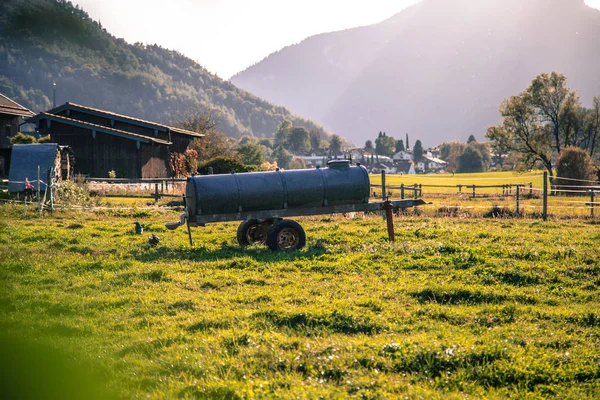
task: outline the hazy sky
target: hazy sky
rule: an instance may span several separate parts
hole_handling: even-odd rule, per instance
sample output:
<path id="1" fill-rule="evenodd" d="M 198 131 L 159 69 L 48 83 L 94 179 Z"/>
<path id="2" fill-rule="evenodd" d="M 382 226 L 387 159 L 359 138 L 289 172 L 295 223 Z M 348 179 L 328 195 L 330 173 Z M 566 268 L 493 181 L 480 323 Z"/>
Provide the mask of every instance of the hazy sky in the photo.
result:
<path id="1" fill-rule="evenodd" d="M 209 70 L 226 79 L 283 47 L 296 43 L 312 35 L 380 22 L 420 0 L 190 0 L 72 0 L 87 11 L 93 19 L 99 20 L 109 32 L 130 42 L 156 43 L 163 47 L 176 50 L 197 61 Z M 585 0 L 590 5 L 600 9 L 600 0 Z"/>

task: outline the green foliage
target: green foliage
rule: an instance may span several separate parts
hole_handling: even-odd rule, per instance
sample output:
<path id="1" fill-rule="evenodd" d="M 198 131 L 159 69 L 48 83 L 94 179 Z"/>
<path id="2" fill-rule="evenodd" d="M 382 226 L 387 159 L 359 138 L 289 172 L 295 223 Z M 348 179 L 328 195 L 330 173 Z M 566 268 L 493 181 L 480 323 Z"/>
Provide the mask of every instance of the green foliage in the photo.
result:
<path id="1" fill-rule="evenodd" d="M 168 124 L 173 116 L 192 108 L 206 111 L 217 124 L 217 128 L 232 138 L 250 134 L 259 137 L 269 137 L 285 119 L 296 125 L 327 135 L 321 126 L 293 115 L 284 108 L 273 105 L 240 89 L 212 74 L 195 62 L 175 51 L 168 50 L 156 45 L 130 44 L 109 34 L 83 10 L 68 1 L 40 0 L 23 1 L 9 0 L 0 2 L 0 91 L 34 111 L 46 110 L 51 107 L 52 81 L 56 82 L 58 102 L 70 101 Z"/>
<path id="2" fill-rule="evenodd" d="M 37 142 L 38 143 L 51 143 L 51 139 L 50 135 L 46 135 L 48 136 L 43 136 L 38 139 Z"/>
<path id="3" fill-rule="evenodd" d="M 112 170 L 108 171 L 108 177 L 112 179 L 116 178 L 117 176 L 117 175 L 115 170 Z"/>
<path id="4" fill-rule="evenodd" d="M 335 157 L 336 157 L 341 154 L 342 146 L 342 138 L 338 135 L 333 135 L 330 142 L 329 150 L 331 155 Z"/>
<path id="5" fill-rule="evenodd" d="M 236 172 L 239 173 L 244 172 L 248 172 L 249 168 L 241 161 L 237 158 L 231 157 L 216 157 L 210 160 L 209 160 L 200 167 L 200 172 L 203 174 L 207 174 L 210 168 L 212 168 L 213 174 L 228 174 L 232 172 Z"/>
<path id="6" fill-rule="evenodd" d="M 89 190 L 85 184 L 81 182 L 77 182 L 73 180 L 67 180 L 61 182 L 58 187 L 56 191 L 56 201 L 61 202 L 59 203 L 70 205 L 83 205 L 89 202 L 90 200 Z"/>
<path id="7" fill-rule="evenodd" d="M 284 147 L 280 145 L 273 151 L 273 156 L 278 166 L 284 169 L 288 169 L 292 160 L 293 160 L 293 155 L 287 151 Z"/>
<path id="8" fill-rule="evenodd" d="M 36 140 L 34 136 L 24 134 L 20 131 L 18 134 L 13 137 L 10 138 L 10 143 L 14 145 L 15 144 L 32 144 L 36 143 Z"/>
<path id="9" fill-rule="evenodd" d="M 398 140 L 397 139 L 395 149 L 396 153 L 400 152 L 405 151 L 404 143 L 402 139 Z"/>
<path id="10" fill-rule="evenodd" d="M 413 154 L 414 160 L 415 162 L 419 162 L 423 160 L 423 154 L 424 152 L 421 141 L 419 140 L 417 140 L 413 149 Z"/>
<path id="11" fill-rule="evenodd" d="M 240 159 L 244 164 L 249 165 L 259 165 L 264 162 L 264 158 L 262 153 L 261 148 L 258 144 L 252 143 L 246 143 L 238 149 L 237 153 Z"/>
<path id="12" fill-rule="evenodd" d="M 294 127 L 291 131 L 288 141 L 288 148 L 292 151 L 296 153 L 305 153 L 311 150 L 311 140 L 309 132 L 303 127 Z"/>
<path id="13" fill-rule="evenodd" d="M 396 146 L 396 141 L 393 137 L 389 136 L 388 137 L 385 133 L 381 134 L 380 132 L 380 136 L 375 140 L 375 150 L 376 154 L 390 157 L 394 155 L 395 150 Z"/>
<path id="14" fill-rule="evenodd" d="M 572 147 L 567 147 L 562 150 L 558 157 L 556 165 L 556 173 L 558 177 L 567 178 L 569 179 L 558 179 L 557 182 L 560 185 L 565 185 L 577 190 L 577 186 L 592 186 L 592 181 L 596 181 L 596 170 L 588 153 L 580 148 Z"/>
<path id="15" fill-rule="evenodd" d="M 481 172 L 485 171 L 485 166 L 481 152 L 474 147 L 469 145 L 465 149 L 461 155 L 457 157 L 457 168 L 456 172 L 461 173 L 470 173 Z"/>
<path id="16" fill-rule="evenodd" d="M 470 135 L 467 141 L 467 144 L 474 143 L 472 142 L 477 142 L 476 137 L 475 139 L 474 135 Z"/>
<path id="17" fill-rule="evenodd" d="M 374 150 L 373 143 L 371 140 L 367 140 L 365 143 L 364 150 L 369 153 L 372 154 Z"/>

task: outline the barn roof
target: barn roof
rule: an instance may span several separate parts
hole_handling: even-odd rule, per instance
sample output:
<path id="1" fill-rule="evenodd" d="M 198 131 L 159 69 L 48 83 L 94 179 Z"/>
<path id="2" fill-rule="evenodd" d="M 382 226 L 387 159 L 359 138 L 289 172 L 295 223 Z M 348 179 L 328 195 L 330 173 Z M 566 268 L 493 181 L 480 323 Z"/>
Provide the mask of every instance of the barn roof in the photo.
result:
<path id="1" fill-rule="evenodd" d="M 5 114 L 17 116 L 28 117 L 35 115 L 33 112 L 12 100 L 4 95 L 0 93 L 0 114 Z"/>
<path id="2" fill-rule="evenodd" d="M 169 145 L 173 143 L 171 142 L 153 137 L 133 133 L 87 122 L 73 119 L 58 115 L 43 112 L 35 117 L 28 120 L 28 122 L 35 122 L 46 119 L 46 120 L 59 122 L 91 130 L 125 138 L 145 143 L 155 142 L 154 143 Z"/>
<path id="3" fill-rule="evenodd" d="M 56 143 L 46 143 L 44 144 L 15 144 L 12 148 L 8 187 L 8 192 L 19 192 L 25 190 L 25 180 L 28 179 L 37 191 L 38 185 L 37 179 L 38 173 L 38 166 L 40 166 L 40 176 L 41 184 L 40 189 L 45 191 L 48 178 L 48 171 L 56 165 L 56 159 L 59 148 Z"/>
<path id="4" fill-rule="evenodd" d="M 101 109 L 80 105 L 75 103 L 68 102 L 64 104 L 47 111 L 46 113 L 55 114 L 68 109 L 78 110 L 92 114 L 120 120 L 126 122 L 164 131 L 168 131 L 194 137 L 203 137 L 206 135 L 178 128 L 129 116 L 128 116 Z"/>

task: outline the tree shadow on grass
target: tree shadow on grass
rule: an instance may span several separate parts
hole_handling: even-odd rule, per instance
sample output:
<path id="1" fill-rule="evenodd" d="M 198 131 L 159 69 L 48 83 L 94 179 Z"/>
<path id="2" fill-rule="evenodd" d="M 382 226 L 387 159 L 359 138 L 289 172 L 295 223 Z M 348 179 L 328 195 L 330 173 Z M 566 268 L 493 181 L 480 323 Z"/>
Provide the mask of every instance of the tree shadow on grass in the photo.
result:
<path id="1" fill-rule="evenodd" d="M 164 247 L 140 249 L 133 250 L 131 253 L 132 257 L 138 261 L 147 262 L 184 260 L 191 261 L 215 261 L 232 260 L 229 268 L 243 269 L 264 263 L 271 263 L 285 261 L 291 261 L 311 259 L 326 253 L 327 251 L 320 246 L 310 246 L 307 250 L 279 252 L 273 252 L 263 247 L 257 246 L 248 247 L 234 246 L 225 244 L 219 249 L 210 249 L 205 246 L 201 245 L 193 247 Z"/>

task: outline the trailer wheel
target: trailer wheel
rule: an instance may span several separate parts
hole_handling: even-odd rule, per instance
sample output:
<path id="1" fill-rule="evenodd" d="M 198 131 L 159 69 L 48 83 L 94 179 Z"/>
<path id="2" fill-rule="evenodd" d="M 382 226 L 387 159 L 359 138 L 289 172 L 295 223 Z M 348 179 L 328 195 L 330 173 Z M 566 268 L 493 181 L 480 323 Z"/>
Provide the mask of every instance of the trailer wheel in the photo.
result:
<path id="1" fill-rule="evenodd" d="M 304 230 L 298 222 L 291 220 L 281 220 L 275 223 L 268 229 L 266 241 L 268 247 L 273 251 L 277 251 L 298 250 L 305 246 L 306 242 L 306 235 Z"/>
<path id="2" fill-rule="evenodd" d="M 251 219 L 242 222 L 239 226 L 237 232 L 237 237 L 238 243 L 242 246 L 247 246 L 255 244 L 264 244 L 266 240 L 266 230 L 263 225 L 259 223 L 257 219 Z"/>

